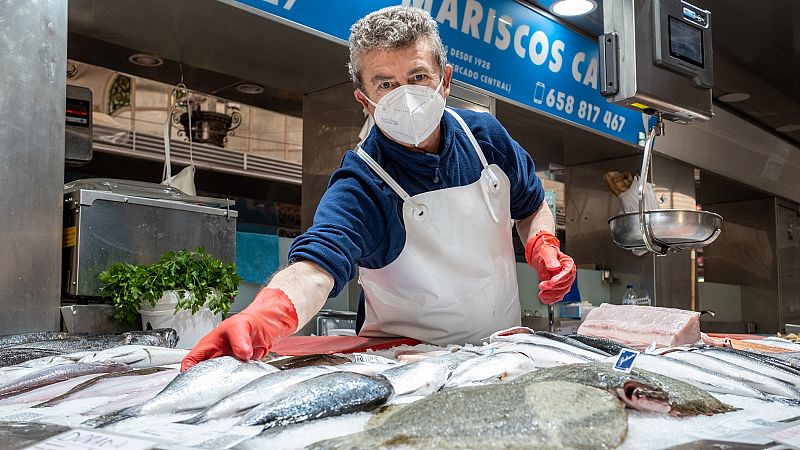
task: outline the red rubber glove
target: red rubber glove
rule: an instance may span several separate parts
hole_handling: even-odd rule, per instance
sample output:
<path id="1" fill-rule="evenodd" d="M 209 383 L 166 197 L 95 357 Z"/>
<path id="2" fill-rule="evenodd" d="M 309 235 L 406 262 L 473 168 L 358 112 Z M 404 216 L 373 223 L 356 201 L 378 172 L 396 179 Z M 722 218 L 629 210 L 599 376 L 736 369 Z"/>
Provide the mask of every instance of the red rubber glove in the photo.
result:
<path id="1" fill-rule="evenodd" d="M 573 259 L 560 251 L 560 243 L 554 235 L 545 231 L 541 231 L 527 241 L 525 251 L 526 261 L 537 271 L 539 280 L 539 297 L 542 303 L 551 304 L 562 300 L 569 291 L 576 276 L 576 268 Z"/>
<path id="2" fill-rule="evenodd" d="M 241 360 L 261 360 L 277 340 L 295 333 L 298 325 L 298 318 L 294 305 L 282 290 L 273 288 L 264 288 L 258 294 L 253 302 L 241 312 L 223 321 L 217 328 L 201 339 L 183 360 L 181 366 L 182 371 L 204 360 L 225 355 L 232 355 Z"/>

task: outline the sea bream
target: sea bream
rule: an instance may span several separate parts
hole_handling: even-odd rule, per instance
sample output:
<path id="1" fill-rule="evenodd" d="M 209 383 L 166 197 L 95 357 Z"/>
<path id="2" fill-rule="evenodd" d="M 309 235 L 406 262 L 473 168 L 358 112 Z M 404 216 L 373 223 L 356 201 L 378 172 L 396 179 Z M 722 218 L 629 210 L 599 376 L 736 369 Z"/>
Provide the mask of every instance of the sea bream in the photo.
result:
<path id="1" fill-rule="evenodd" d="M 241 412 L 249 410 L 258 405 L 269 401 L 279 395 L 289 387 L 306 380 L 325 374 L 333 372 L 333 368 L 326 366 L 309 366 L 293 369 L 288 369 L 264 375 L 254 380 L 227 396 L 221 399 L 195 416 L 180 423 L 195 424 L 231 416 Z"/>
<path id="2" fill-rule="evenodd" d="M 180 412 L 207 407 L 259 377 L 272 371 L 265 368 L 263 363 L 253 361 L 244 363 L 232 357 L 224 356 L 200 362 L 179 375 L 154 397 L 140 404 L 87 420 L 82 424 L 93 427 L 103 427 L 129 418 L 145 415 Z"/>
<path id="3" fill-rule="evenodd" d="M 680 360 L 735 378 L 765 393 L 796 400 L 800 399 L 800 390 L 794 385 L 782 380 L 769 376 L 781 370 L 772 367 L 760 361 L 744 357 L 740 358 L 738 364 L 714 357 L 716 352 L 701 353 L 694 351 L 680 351 L 667 352 L 663 356 Z M 799 382 L 800 377 L 795 377 Z M 787 372 L 787 376 L 792 375 Z"/>
<path id="4" fill-rule="evenodd" d="M 668 414 L 681 417 L 687 416 L 706 415 L 729 412 L 737 409 L 724 404 L 705 391 L 678 380 L 644 371 L 633 370 L 629 373 L 613 370 L 611 363 L 573 364 L 539 370 L 523 375 L 512 383 L 527 383 L 558 380 L 578 383 L 603 389 L 615 395 L 630 408 L 642 411 Z"/>
<path id="5" fill-rule="evenodd" d="M 236 424 L 245 426 L 262 425 L 267 429 L 328 417 L 363 411 L 370 411 L 385 403 L 393 395 L 392 384 L 383 376 L 370 376 L 347 372 L 334 372 L 309 379 L 293 385 L 271 400 L 252 409 Z"/>
<path id="6" fill-rule="evenodd" d="M 603 390 L 574 383 L 557 381 L 536 383 L 507 383 L 468 387 L 438 392 L 399 409 L 386 417 L 381 425 L 355 434 L 318 442 L 309 446 L 308 450 L 370 450 L 380 448 L 431 449 L 480 449 L 484 450 L 571 449 L 611 449 L 621 445 L 627 433 L 627 415 L 621 402 L 614 396 Z"/>
<path id="7" fill-rule="evenodd" d="M 16 379 L 6 384 L 0 385 L 0 398 L 5 398 L 51 384 L 86 375 L 104 373 L 126 371 L 131 369 L 126 364 L 114 363 L 75 363 L 73 364 L 63 364 L 45 368 L 38 370 Z"/>

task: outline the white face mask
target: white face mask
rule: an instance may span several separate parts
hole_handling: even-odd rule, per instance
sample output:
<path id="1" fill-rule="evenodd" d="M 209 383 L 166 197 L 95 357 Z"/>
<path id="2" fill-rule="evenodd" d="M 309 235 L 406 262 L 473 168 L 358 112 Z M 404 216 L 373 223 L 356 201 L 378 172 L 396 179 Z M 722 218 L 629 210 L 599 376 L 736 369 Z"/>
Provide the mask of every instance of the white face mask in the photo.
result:
<path id="1" fill-rule="evenodd" d="M 377 105 L 362 92 L 367 101 L 375 107 L 374 117 L 376 125 L 385 133 L 396 141 L 410 145 L 417 146 L 431 135 L 439 125 L 445 106 L 445 99 L 439 92 L 443 84 L 444 76 L 435 90 L 426 86 L 414 85 L 403 85 L 396 88 L 381 98 Z"/>

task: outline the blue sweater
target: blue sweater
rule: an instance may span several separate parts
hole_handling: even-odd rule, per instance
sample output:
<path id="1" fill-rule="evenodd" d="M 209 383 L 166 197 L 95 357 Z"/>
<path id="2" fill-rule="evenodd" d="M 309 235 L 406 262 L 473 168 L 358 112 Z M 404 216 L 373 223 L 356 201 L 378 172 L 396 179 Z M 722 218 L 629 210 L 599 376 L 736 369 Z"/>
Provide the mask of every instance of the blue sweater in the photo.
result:
<path id="1" fill-rule="evenodd" d="M 318 264 L 333 276 L 335 284 L 330 296 L 335 297 L 354 276 L 357 266 L 373 269 L 382 268 L 396 259 L 404 247 L 406 235 L 402 215 L 402 200 L 353 150 L 344 155 L 341 167 L 333 173 L 315 214 L 313 224 L 307 231 L 295 239 L 289 251 L 289 261 L 308 260 Z M 413 152 L 388 139 L 375 127 L 362 145 L 363 149 L 401 186 L 412 196 L 422 192 L 471 184 L 479 179 L 482 169 L 479 158 L 464 132 L 454 118 L 445 112 L 442 121 L 442 139 L 439 154 Z M 489 164 L 497 164 L 510 179 L 510 216 L 516 220 L 526 218 L 538 209 L 545 197 L 541 182 L 535 174 L 534 162 L 529 154 L 515 141 L 492 115 L 465 110 L 456 110 L 472 131 Z"/>

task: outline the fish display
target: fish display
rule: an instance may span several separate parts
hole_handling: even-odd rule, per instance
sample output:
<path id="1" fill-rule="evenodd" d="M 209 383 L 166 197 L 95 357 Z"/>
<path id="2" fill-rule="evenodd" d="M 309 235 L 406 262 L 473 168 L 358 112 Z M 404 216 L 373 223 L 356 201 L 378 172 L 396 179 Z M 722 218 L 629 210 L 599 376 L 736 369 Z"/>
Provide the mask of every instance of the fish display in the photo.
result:
<path id="1" fill-rule="evenodd" d="M 663 356 L 687 362 L 730 377 L 741 381 L 764 393 L 796 400 L 800 400 L 800 392 L 796 385 L 767 375 L 782 371 L 758 360 L 746 358 L 738 364 L 714 357 L 715 352 L 701 353 L 694 351 L 673 351 Z M 794 377 L 795 383 L 800 382 L 800 377 L 786 372 L 787 377 Z"/>
<path id="2" fill-rule="evenodd" d="M 492 384 L 441 391 L 402 408 L 385 418 L 381 425 L 361 432 L 312 444 L 308 450 L 361 450 L 397 447 L 412 449 L 432 449 L 436 448 L 504 450 L 540 448 L 545 449 L 614 449 L 622 443 L 627 433 L 627 415 L 623 406 L 616 397 L 601 389 L 563 381 Z"/>
<path id="3" fill-rule="evenodd" d="M 270 372 L 259 362 L 251 362 L 243 363 L 232 357 L 225 356 L 202 361 L 179 375 L 154 397 L 138 405 L 133 406 L 87 420 L 82 424 L 93 427 L 104 427 L 122 420 L 143 415 L 178 412 L 207 407 L 255 379 Z"/>
<path id="4" fill-rule="evenodd" d="M 710 415 L 737 410 L 725 404 L 703 390 L 678 380 L 643 371 L 633 370 L 629 373 L 613 370 L 611 363 L 589 363 L 587 364 L 573 364 L 534 371 L 523 375 L 512 383 L 527 383 L 547 381 L 569 381 L 605 390 L 615 395 L 630 408 L 642 411 L 662 413 L 680 417 L 702 415 Z"/>
<path id="5" fill-rule="evenodd" d="M 250 409 L 260 404 L 268 402 L 279 395 L 289 387 L 306 380 L 325 374 L 333 372 L 332 368 L 325 366 L 310 366 L 293 369 L 288 369 L 265 375 L 252 381 L 241 388 L 210 406 L 195 416 L 180 423 L 189 424 L 203 423 L 209 420 L 227 417 Z"/>
<path id="6" fill-rule="evenodd" d="M 162 387 L 177 375 L 177 370 L 155 367 L 153 368 L 135 369 L 122 372 L 116 372 L 95 376 L 76 385 L 60 395 L 52 396 L 45 402 L 32 406 L 33 408 L 50 407 L 57 405 L 65 401 L 81 398 L 118 395 L 152 388 L 162 383 Z M 163 373 L 157 377 L 152 377 L 155 383 L 145 379 L 148 375 Z M 110 390 L 106 388 L 108 384 L 113 385 L 117 388 Z M 127 380 L 123 379 L 127 377 L 132 377 Z"/>
<path id="7" fill-rule="evenodd" d="M 452 373 L 444 386 L 449 388 L 476 385 L 492 382 L 508 381 L 536 369 L 534 361 L 525 354 L 512 351 L 504 351 L 469 359 L 458 366 Z"/>
<path id="8" fill-rule="evenodd" d="M 597 337 L 580 335 L 579 333 L 567 336 L 572 339 L 583 343 L 589 346 L 605 352 L 613 356 L 619 354 L 622 349 L 629 349 L 631 348 L 612 340 Z"/>
<path id="9" fill-rule="evenodd" d="M 383 376 L 370 376 L 345 372 L 334 372 L 315 377 L 293 385 L 271 400 L 256 407 L 247 413 L 238 424 L 246 426 L 255 425 L 263 425 L 265 430 L 306 421 L 361 411 L 370 411 L 385 403 L 393 394 L 392 384 Z"/>
<path id="10" fill-rule="evenodd" d="M 0 386 L 0 399 L 8 397 L 44 386 L 78 377 L 85 375 L 125 371 L 130 370 L 130 367 L 124 364 L 116 363 L 85 363 L 63 364 L 45 368 L 38 370 Z"/>
<path id="11" fill-rule="evenodd" d="M 266 363 L 278 369 L 284 370 L 312 366 L 332 366 L 351 362 L 351 360 L 342 356 L 323 354 L 313 354 L 309 355 L 294 356 L 269 360 Z"/>
<path id="12" fill-rule="evenodd" d="M 616 305 L 604 303 L 598 307 L 591 310 L 578 329 L 578 334 L 611 339 L 639 350 L 643 350 L 653 343 L 660 347 L 668 347 L 701 342 L 699 312 L 670 308 L 650 306 L 624 305 Z"/>

